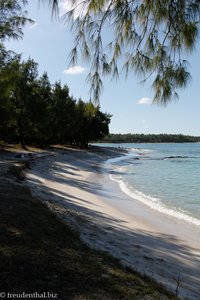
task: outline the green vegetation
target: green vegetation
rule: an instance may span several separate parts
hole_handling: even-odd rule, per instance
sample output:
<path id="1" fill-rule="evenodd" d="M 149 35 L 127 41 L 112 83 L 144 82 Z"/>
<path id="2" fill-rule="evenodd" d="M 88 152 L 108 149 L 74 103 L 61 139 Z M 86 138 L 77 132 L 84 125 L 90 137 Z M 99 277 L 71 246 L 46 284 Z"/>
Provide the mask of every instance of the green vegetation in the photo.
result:
<path id="1" fill-rule="evenodd" d="M 176 298 L 165 291 L 162 287 L 148 279 L 122 267 L 119 262 L 103 252 L 91 250 L 86 245 L 82 243 L 77 232 L 75 232 L 65 224 L 41 202 L 31 196 L 30 191 L 18 181 L 23 178 L 18 176 L 21 172 L 14 169 L 12 165 L 11 172 L 3 173 L 5 166 L 0 169 L 0 269 L 0 292 L 20 293 L 49 292 L 57 294 L 58 299 L 89 300 L 100 299 L 104 300 L 117 299 L 143 299 L 156 299 L 171 300 Z M 17 183 L 11 173 L 18 177 Z"/>
<path id="2" fill-rule="evenodd" d="M 46 146 L 53 143 L 68 144 L 77 145 L 81 147 L 87 147 L 88 143 L 103 138 L 109 131 L 108 127 L 111 117 L 109 114 L 101 112 L 99 107 L 94 106 L 92 103 L 85 103 L 81 99 L 77 100 L 70 96 L 68 85 L 61 86 L 61 82 L 50 83 L 46 72 L 40 77 L 38 77 L 38 66 L 36 62 L 30 58 L 26 61 L 21 61 L 21 56 L 6 49 L 3 43 L 6 39 L 11 38 L 20 39 L 23 35 L 22 28 L 26 23 L 34 22 L 27 18 L 23 9 L 27 1 L 21 0 L 5 0 L 0 2 L 0 121 L 0 140 L 2 140 L 16 143 L 20 142 L 22 147 L 25 148 L 26 144 L 36 144 L 42 146 Z"/>
<path id="3" fill-rule="evenodd" d="M 24 149 L 26 144 L 37 144 L 41 146 L 46 146 L 53 143 L 68 144 L 74 144 L 83 147 L 87 147 L 88 143 L 102 138 L 106 134 L 108 134 L 108 127 L 110 120 L 110 115 L 100 111 L 99 107 L 95 107 L 92 103 L 85 103 L 80 99 L 77 101 L 70 96 L 69 89 L 66 85 L 62 87 L 59 81 L 52 85 L 50 84 L 47 73 L 38 78 L 37 65 L 34 61 L 30 59 L 25 62 L 20 62 L 20 56 L 15 55 L 13 56 L 5 51 L 5 56 L 0 67 L 0 74 L 1 78 L 0 83 L 1 90 L 0 99 L 0 114 L 1 118 L 0 129 L 0 139 L 11 142 L 20 142 Z"/>
<path id="4" fill-rule="evenodd" d="M 200 137 L 184 135 L 180 134 L 146 134 L 148 135 L 142 134 L 133 134 L 129 133 L 127 134 L 110 134 L 103 139 L 102 142 L 107 143 L 185 143 L 191 143 L 200 142 Z"/>
<path id="5" fill-rule="evenodd" d="M 150 1 L 92 0 L 69 0 L 68 2 L 72 4 L 72 8 L 65 16 L 64 20 L 71 24 L 74 41 L 71 53 L 71 62 L 75 63 L 79 55 L 83 57 L 90 65 L 90 72 L 88 76 L 91 85 L 92 99 L 98 101 L 102 86 L 102 76 L 107 75 L 118 77 L 119 72 L 118 68 L 122 66 L 126 76 L 132 72 L 143 77 L 145 83 L 150 78 L 150 82 L 154 91 L 154 101 L 164 105 L 173 98 L 178 96 L 176 90 L 187 86 L 190 79 L 186 58 L 186 53 L 190 54 L 197 44 L 197 40 L 199 31 L 199 24 L 200 4 L 199 0 L 168 0 L 162 1 L 158 0 Z M 61 0 L 39 0 L 53 4 L 54 12 Z M 109 32 L 105 39 L 105 31 Z"/>
<path id="6" fill-rule="evenodd" d="M 95 107 L 92 103 L 85 103 L 80 99 L 77 101 L 70 96 L 69 89 L 66 85 L 62 87 L 59 81 L 52 85 L 50 84 L 47 73 L 38 78 L 37 65 L 34 61 L 30 59 L 25 62 L 20 62 L 20 56 L 9 53 L 5 51 L 5 55 L 2 59 L 3 62 L 0 67 L 0 74 L 1 78 L 0 83 L 1 90 L 0 99 L 0 114 L 1 118 L 0 129 L 0 139 L 11 142 L 20 142 L 24 149 L 26 143 L 31 144 L 38 144 L 41 146 L 46 146 L 53 143 L 68 144 L 74 144 L 83 147 L 87 147 L 88 143 L 102 138 L 106 134 L 108 134 L 108 127 L 110 120 L 110 115 L 100 111 L 99 107 Z"/>
<path id="7" fill-rule="evenodd" d="M 27 24 L 34 23 L 34 21 L 26 17 L 27 12 L 25 10 L 24 12 L 24 7 L 27 3 L 27 0 L 1 0 L 0 3 L 0 45 L 3 40 L 4 40 L 8 38 L 12 38 L 17 39 L 22 38 L 23 34 L 23 27 Z"/>
<path id="8" fill-rule="evenodd" d="M 7 165 L 5 161 L 1 162 L 0 177 L 0 292 L 21 293 L 50 292 L 58 295 L 58 299 L 90 300 L 97 299 L 164 299 L 177 299 L 168 293 L 159 285 L 129 270 L 125 270 L 117 260 L 101 252 L 92 250 L 82 243 L 78 234 L 65 224 L 43 204 L 32 196 L 29 190 L 20 183 L 24 178 L 24 163 L 19 168 L 10 164 L 10 170 L 6 173 Z M 68 86 L 61 86 L 60 82 L 51 84 L 46 73 L 38 77 L 37 63 L 33 60 L 21 61 L 21 56 L 5 49 L 3 42 L 9 38 L 22 38 L 22 29 L 25 24 L 32 21 L 26 18 L 26 14 L 23 9 L 27 0 L 2 0 L 0 6 L 0 139 L 11 142 L 20 142 L 22 147 L 26 147 L 26 143 L 45 146 L 51 143 L 68 143 L 86 147 L 89 142 L 98 140 L 108 133 L 108 126 L 111 116 L 100 111 L 99 107 L 95 107 L 92 103 L 85 103 L 81 100 L 76 100 L 70 95 Z M 94 89 L 99 88 L 94 81 Z"/>

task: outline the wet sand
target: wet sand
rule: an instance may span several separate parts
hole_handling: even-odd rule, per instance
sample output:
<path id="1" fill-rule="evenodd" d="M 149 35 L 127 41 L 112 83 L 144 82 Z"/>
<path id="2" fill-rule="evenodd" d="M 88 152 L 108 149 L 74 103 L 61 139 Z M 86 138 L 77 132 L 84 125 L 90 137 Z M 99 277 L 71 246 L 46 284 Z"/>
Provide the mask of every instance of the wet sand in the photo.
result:
<path id="1" fill-rule="evenodd" d="M 127 265 L 134 269 L 155 279 L 166 286 L 170 290 L 175 292 L 178 287 L 179 296 L 191 299 L 200 299 L 200 231 L 199 227 L 155 211 L 144 204 L 131 198 L 122 192 L 117 184 L 109 179 L 108 172 L 103 163 L 107 159 L 125 154 L 121 149 L 99 150 L 88 151 L 69 149 L 65 151 L 55 151 L 53 155 L 45 157 L 37 161 L 27 173 L 27 184 L 31 187 L 32 193 L 43 201 L 70 225 L 80 231 L 81 237 L 91 247 L 107 251 L 121 260 L 123 264 Z"/>

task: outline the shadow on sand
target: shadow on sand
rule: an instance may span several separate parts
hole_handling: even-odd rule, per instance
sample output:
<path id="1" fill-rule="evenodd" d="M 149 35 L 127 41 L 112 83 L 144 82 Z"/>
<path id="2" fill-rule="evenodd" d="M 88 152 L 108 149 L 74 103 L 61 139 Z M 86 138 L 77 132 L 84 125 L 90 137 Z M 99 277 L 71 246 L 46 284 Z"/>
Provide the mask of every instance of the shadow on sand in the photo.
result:
<path id="1" fill-rule="evenodd" d="M 84 192 L 101 196 L 106 196 L 105 191 L 98 180 L 91 181 L 81 177 L 79 170 L 86 172 L 94 172 L 96 176 L 101 176 L 102 172 L 107 172 L 109 169 L 102 169 L 102 161 L 112 156 L 116 156 L 116 153 L 103 154 L 78 151 L 69 152 L 65 155 L 59 154 L 52 158 L 47 158 L 40 162 L 40 168 L 34 167 L 30 170 L 31 178 L 29 182 L 34 192 L 50 205 L 66 221 L 80 230 L 82 239 L 91 246 L 102 250 L 106 250 L 116 257 L 121 259 L 123 263 L 142 273 L 154 278 L 159 282 L 167 286 L 170 290 L 175 291 L 179 281 L 180 285 L 180 295 L 186 297 L 191 300 L 200 298 L 200 257 L 198 249 L 193 249 L 183 241 L 178 240 L 176 236 L 172 234 L 153 234 L 149 231 L 130 229 L 126 220 L 120 220 L 108 214 L 99 212 L 95 203 L 92 204 L 92 209 L 87 207 L 88 199 L 85 199 Z M 83 192 L 83 197 L 78 196 L 69 192 L 72 187 Z M 115 195 L 116 199 L 120 200 L 120 196 Z M 49 186 L 46 185 L 45 181 L 49 181 Z M 62 190 L 63 185 L 67 188 Z"/>

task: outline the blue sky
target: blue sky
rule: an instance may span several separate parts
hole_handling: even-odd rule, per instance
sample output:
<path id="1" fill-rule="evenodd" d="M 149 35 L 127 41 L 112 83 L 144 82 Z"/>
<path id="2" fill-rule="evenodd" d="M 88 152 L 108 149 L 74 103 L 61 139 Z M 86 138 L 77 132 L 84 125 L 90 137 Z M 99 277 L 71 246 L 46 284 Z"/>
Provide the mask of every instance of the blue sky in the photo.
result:
<path id="1" fill-rule="evenodd" d="M 113 115 L 110 127 L 110 132 L 115 133 L 173 133 L 177 134 L 179 133 L 200 136 L 200 120 L 199 115 L 200 109 L 199 90 L 200 66 L 199 62 L 200 52 L 198 45 L 196 50 L 189 59 L 190 67 L 190 71 L 192 78 L 190 85 L 185 89 L 179 92 L 179 100 L 171 102 L 167 107 L 160 107 L 150 103 L 153 96 L 150 86 L 146 85 L 140 84 L 138 79 L 131 73 L 127 79 L 122 75 L 118 81 L 112 80 L 105 78 L 104 83 L 104 89 L 100 101 L 101 110 L 109 113 Z M 60 22 L 51 19 L 51 12 L 47 5 L 38 7 L 38 0 L 30 1 L 27 7 L 29 17 L 35 20 L 35 25 L 25 27 L 23 40 L 17 41 L 10 41 L 6 43 L 6 47 L 22 54 L 23 59 L 32 58 L 39 64 L 39 71 L 41 75 L 46 70 L 52 84 L 57 80 L 61 80 L 62 84 L 68 84 L 72 95 L 76 98 L 80 97 L 85 101 L 89 100 L 89 86 L 86 82 L 88 67 L 82 60 L 78 62 L 75 69 L 69 69 L 69 53 L 73 45 L 72 38 L 69 28 Z"/>

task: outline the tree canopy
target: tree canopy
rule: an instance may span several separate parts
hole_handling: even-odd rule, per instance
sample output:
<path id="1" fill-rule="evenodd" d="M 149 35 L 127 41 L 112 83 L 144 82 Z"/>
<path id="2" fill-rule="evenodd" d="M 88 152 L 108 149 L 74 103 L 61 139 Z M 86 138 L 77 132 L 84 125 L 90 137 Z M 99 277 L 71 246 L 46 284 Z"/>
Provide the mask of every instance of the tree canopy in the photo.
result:
<path id="1" fill-rule="evenodd" d="M 8 38 L 12 38 L 17 39 L 22 38 L 23 34 L 22 28 L 28 23 L 34 23 L 34 21 L 26 17 L 27 13 L 24 9 L 25 5 L 27 4 L 27 0 L 1 0 L 0 3 L 0 40 L 1 42 Z"/>
<path id="2" fill-rule="evenodd" d="M 102 76 L 107 75 L 118 77 L 119 73 L 119 65 L 123 64 L 122 68 L 127 76 L 130 72 L 134 72 L 146 81 L 151 78 L 152 86 L 154 93 L 154 102 L 165 105 L 169 101 L 178 95 L 176 89 L 186 87 L 190 78 L 187 62 L 184 57 L 187 52 L 190 54 L 195 47 L 199 31 L 200 1 L 195 0 L 98 0 L 68 0 L 68 5 L 71 7 L 64 17 L 64 20 L 69 21 L 71 25 L 72 32 L 74 36 L 74 44 L 71 53 L 71 64 L 76 63 L 79 54 L 90 63 L 90 72 L 88 75 L 88 79 L 91 89 L 91 98 L 98 103 L 102 87 Z M 60 0 L 42 0 L 53 6 L 53 11 L 59 6 Z M 105 41 L 104 36 L 105 30 L 109 31 L 109 40 Z"/>
<path id="3" fill-rule="evenodd" d="M 88 143 L 102 138 L 109 133 L 108 125 L 109 125 L 111 116 L 106 113 L 102 113 L 99 108 L 90 103 L 86 103 L 79 99 L 78 101 L 69 95 L 69 89 L 67 85 L 61 86 L 61 82 L 50 83 L 47 73 L 45 73 L 40 77 L 38 77 L 38 65 L 34 60 L 29 58 L 27 61 L 21 61 L 21 56 L 5 48 L 4 43 L 6 39 L 13 38 L 17 39 L 22 38 L 23 34 L 22 30 L 24 25 L 33 21 L 27 18 L 24 8 L 28 1 L 24 0 L 1 0 L 0 3 L 0 140 L 12 142 L 20 142 L 22 147 L 25 148 L 27 143 L 45 146 L 53 143 L 68 144 L 72 144 L 87 148 Z"/>
<path id="4" fill-rule="evenodd" d="M 102 138 L 109 133 L 109 125 L 111 116 L 100 111 L 99 107 L 94 106 L 91 102 L 85 103 L 80 99 L 77 101 L 71 96 L 67 85 L 61 86 L 61 82 L 50 83 L 47 73 L 38 78 L 38 65 L 34 60 L 30 59 L 21 62 L 20 55 L 12 55 L 7 52 L 3 63 L 0 67 L 0 136 L 0 140 L 11 142 L 20 142 L 22 147 L 25 148 L 26 144 L 34 144 L 42 146 L 46 146 L 50 144 L 71 144 L 83 147 L 87 147 L 89 142 L 96 141 Z"/>

